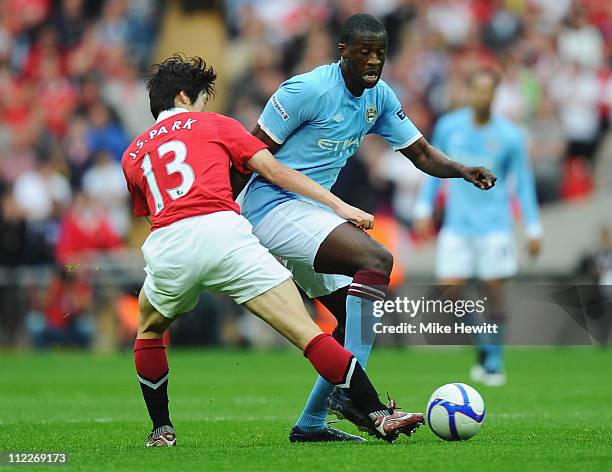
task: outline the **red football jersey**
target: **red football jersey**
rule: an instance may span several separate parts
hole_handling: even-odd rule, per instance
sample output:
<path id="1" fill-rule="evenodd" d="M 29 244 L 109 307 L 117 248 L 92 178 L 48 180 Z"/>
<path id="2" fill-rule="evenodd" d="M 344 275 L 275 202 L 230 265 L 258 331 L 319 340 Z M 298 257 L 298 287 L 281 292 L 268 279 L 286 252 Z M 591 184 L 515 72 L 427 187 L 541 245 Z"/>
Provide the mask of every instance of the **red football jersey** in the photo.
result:
<path id="1" fill-rule="evenodd" d="M 132 196 L 134 215 L 139 216 L 152 215 L 152 231 L 185 218 L 228 210 L 240 212 L 239 206 L 233 199 L 230 181 L 230 162 L 241 174 L 250 172 L 245 163 L 257 152 L 265 148 L 265 144 L 247 132 L 239 122 L 226 116 L 208 112 L 176 112 L 159 121 L 131 143 L 122 157 L 122 165 L 128 188 Z"/>

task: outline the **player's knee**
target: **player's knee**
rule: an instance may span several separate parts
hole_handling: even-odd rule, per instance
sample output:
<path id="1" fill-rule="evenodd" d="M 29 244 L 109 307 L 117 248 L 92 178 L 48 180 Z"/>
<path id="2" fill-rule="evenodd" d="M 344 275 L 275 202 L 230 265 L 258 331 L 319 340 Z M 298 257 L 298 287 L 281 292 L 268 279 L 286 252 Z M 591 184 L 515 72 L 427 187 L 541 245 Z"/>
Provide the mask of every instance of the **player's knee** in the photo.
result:
<path id="1" fill-rule="evenodd" d="M 151 333 L 159 335 L 163 335 L 169 326 L 172 321 L 158 313 L 147 316 L 141 316 L 139 322 L 138 334 L 141 335 L 147 333 Z"/>
<path id="2" fill-rule="evenodd" d="M 382 246 L 378 246 L 371 251 L 368 255 L 367 259 L 364 263 L 363 269 L 374 269 L 383 272 L 388 276 L 391 274 L 392 269 L 394 260 L 393 261 L 393 256 L 387 249 Z"/>
<path id="3" fill-rule="evenodd" d="M 161 315 L 148 301 L 143 292 L 142 291 L 139 300 L 140 316 L 138 330 L 138 336 L 147 333 L 152 333 L 162 335 L 170 325 L 172 320 Z"/>
<path id="4" fill-rule="evenodd" d="M 394 258 L 391 252 L 386 249 L 384 249 L 381 254 L 380 259 L 381 257 L 380 263 L 382 267 L 382 269 L 381 270 L 385 272 L 389 277 L 393 268 Z"/>

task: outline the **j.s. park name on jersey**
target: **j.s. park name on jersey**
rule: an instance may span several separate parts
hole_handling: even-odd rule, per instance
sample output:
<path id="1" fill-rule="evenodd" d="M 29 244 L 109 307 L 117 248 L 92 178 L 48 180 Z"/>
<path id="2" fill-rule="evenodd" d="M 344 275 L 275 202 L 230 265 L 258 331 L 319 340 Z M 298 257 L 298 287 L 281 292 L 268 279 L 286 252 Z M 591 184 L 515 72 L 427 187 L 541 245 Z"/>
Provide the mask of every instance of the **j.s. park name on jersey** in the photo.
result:
<path id="1" fill-rule="evenodd" d="M 137 139 L 135 143 L 137 150 L 129 152 L 128 155 L 134 159 L 136 158 L 139 151 L 147 143 L 161 137 L 166 135 L 170 132 L 181 130 L 191 130 L 193 124 L 195 124 L 198 120 L 190 118 L 178 119 L 174 121 L 170 127 L 169 123 L 167 127 L 165 123 L 160 126 L 154 127 Z"/>

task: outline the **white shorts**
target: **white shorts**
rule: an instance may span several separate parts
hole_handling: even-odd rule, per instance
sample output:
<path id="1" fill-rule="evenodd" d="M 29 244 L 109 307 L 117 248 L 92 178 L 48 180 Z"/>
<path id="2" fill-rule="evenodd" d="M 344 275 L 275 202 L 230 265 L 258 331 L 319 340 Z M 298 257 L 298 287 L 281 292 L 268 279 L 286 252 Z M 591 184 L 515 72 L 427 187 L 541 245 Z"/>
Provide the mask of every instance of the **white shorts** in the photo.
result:
<path id="1" fill-rule="evenodd" d="M 250 223 L 243 217 L 229 210 L 185 219 L 154 231 L 148 237 L 142 247 L 147 273 L 143 288 L 149 301 L 162 315 L 171 318 L 195 308 L 201 291 L 205 290 L 230 295 L 239 305 L 275 287 L 291 277 L 290 273 L 263 247 L 252 233 Z"/>
<path id="2" fill-rule="evenodd" d="M 488 280 L 506 278 L 514 276 L 518 269 L 516 245 L 512 233 L 495 233 L 482 236 L 470 237 L 461 235 L 448 230 L 442 229 L 438 237 L 436 264 L 436 275 L 438 279 L 458 278 L 463 279 L 475 278 L 479 280 Z"/>
<path id="3" fill-rule="evenodd" d="M 324 274 L 316 272 L 313 266 L 316 254 L 322 242 L 336 227 L 347 221 L 331 211 L 301 200 L 291 200 L 276 207 L 261 221 L 253 231 L 260 241 L 272 254 L 280 258 L 293 275 L 295 281 L 306 293 L 310 298 L 314 298 L 329 294 L 350 284 L 353 278 L 344 275 Z"/>

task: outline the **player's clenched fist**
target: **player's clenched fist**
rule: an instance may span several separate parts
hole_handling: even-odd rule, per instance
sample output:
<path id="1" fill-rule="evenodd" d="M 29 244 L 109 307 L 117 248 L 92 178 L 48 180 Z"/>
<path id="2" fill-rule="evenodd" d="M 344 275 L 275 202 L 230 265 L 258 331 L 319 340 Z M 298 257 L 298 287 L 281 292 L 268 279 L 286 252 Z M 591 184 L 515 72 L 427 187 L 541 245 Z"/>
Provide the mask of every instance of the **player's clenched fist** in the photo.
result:
<path id="1" fill-rule="evenodd" d="M 483 190 L 487 190 L 493 187 L 497 179 L 494 174 L 487 169 L 483 167 L 464 167 L 462 170 L 462 177 L 467 181 L 473 184 L 477 187 Z"/>
<path id="2" fill-rule="evenodd" d="M 374 226 L 374 216 L 364 211 L 343 202 L 342 202 L 333 208 L 335 213 L 363 230 L 371 230 Z"/>

